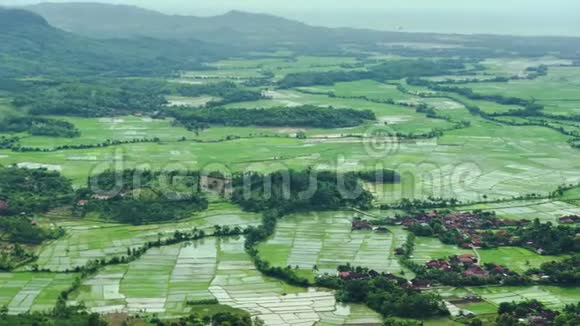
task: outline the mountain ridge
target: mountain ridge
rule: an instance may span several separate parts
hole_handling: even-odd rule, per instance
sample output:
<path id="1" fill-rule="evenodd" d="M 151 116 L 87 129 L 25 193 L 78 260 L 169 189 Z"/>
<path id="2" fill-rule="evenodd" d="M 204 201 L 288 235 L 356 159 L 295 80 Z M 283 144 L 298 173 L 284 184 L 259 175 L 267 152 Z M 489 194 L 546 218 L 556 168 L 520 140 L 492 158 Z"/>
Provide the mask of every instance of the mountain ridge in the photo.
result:
<path id="1" fill-rule="evenodd" d="M 180 69 L 203 69 L 203 62 L 221 58 L 231 49 L 222 45 L 214 45 L 191 39 L 178 41 L 147 38 L 138 38 L 121 40 L 115 39 L 93 39 L 58 29 L 52 26 L 38 14 L 20 9 L 10 9 L 0 8 L 0 78 L 13 78 L 27 76 L 50 75 L 62 75 L 109 74 L 122 75 L 167 74 Z"/>
<path id="2" fill-rule="evenodd" d="M 240 34 L 252 33 L 255 35 L 260 33 L 260 28 L 262 34 L 273 34 L 265 26 L 277 25 L 276 32 L 296 32 L 296 29 L 308 29 L 308 33 L 317 29 L 302 23 L 279 17 L 263 14 L 257 14 L 234 10 L 221 15 L 208 17 L 183 15 L 169 15 L 155 11 L 135 6 L 94 3 L 42 3 L 36 5 L 24 6 L 20 8 L 34 12 L 46 18 L 50 24 L 62 29 L 89 37 L 102 38 L 126 38 L 146 36 L 157 38 L 186 39 L 193 38 L 208 41 L 215 40 L 217 37 L 227 42 L 235 41 L 235 37 L 227 38 L 217 32 L 224 29 L 232 30 Z"/>
<path id="3" fill-rule="evenodd" d="M 535 37 L 523 36 L 420 33 L 349 28 L 335 28 L 315 26 L 290 19 L 267 14 L 251 13 L 234 9 L 222 15 L 208 16 L 170 15 L 136 6 L 103 4 L 104 3 L 80 3 L 45 3 L 21 7 L 41 15 L 53 26 L 88 37 L 105 39 L 110 38 L 131 38 L 146 37 L 179 40 L 195 39 L 210 43 L 224 44 L 252 51 L 266 51 L 278 48 L 284 48 L 304 53 L 340 53 L 344 44 L 355 45 L 364 50 L 384 51 L 384 43 L 396 44 L 409 42 L 451 45 L 464 48 L 470 54 L 483 48 L 490 55 L 497 51 L 507 54 L 516 53 L 531 55 L 545 55 L 556 51 L 569 58 L 580 56 L 576 49 L 580 47 L 580 38 L 568 37 Z M 462 55 L 462 50 L 448 51 L 427 49 L 420 53 L 416 49 L 404 50 L 406 54 L 416 53 L 422 56 L 432 56 L 434 50 L 437 54 L 454 55 Z"/>

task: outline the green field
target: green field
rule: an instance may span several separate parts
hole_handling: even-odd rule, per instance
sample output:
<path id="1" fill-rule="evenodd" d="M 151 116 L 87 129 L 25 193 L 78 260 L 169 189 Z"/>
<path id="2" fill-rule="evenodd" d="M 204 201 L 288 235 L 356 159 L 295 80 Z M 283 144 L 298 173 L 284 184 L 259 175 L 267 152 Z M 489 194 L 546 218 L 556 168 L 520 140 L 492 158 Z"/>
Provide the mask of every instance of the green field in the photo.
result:
<path id="1" fill-rule="evenodd" d="M 479 318 L 493 321 L 497 315 L 498 306 L 503 302 L 518 302 L 535 299 L 543 303 L 551 309 L 559 310 L 563 309 L 565 305 L 577 302 L 579 291 L 577 287 L 532 286 L 523 286 L 519 287 L 509 286 L 485 286 L 481 287 L 456 288 L 444 287 L 439 288 L 435 291 L 447 302 L 455 302 L 462 299 L 466 294 L 477 294 L 481 299 L 481 301 L 469 302 L 462 301 L 454 306 L 465 313 L 475 313 Z"/>
<path id="2" fill-rule="evenodd" d="M 552 256 L 540 255 L 534 252 L 524 248 L 514 247 L 499 247 L 501 248 L 492 249 L 478 250 L 483 263 L 493 263 L 509 267 L 510 270 L 518 273 L 522 273 L 531 268 L 538 268 L 542 263 L 552 261 L 564 259 L 564 256 Z"/>
<path id="3" fill-rule="evenodd" d="M 6 150 L 0 150 L 0 163 L 5 164 L 21 164 L 25 166 L 30 163 L 47 164 L 61 170 L 63 174 L 74 179 L 77 184 L 84 182 L 86 175 L 116 166 L 152 168 L 215 169 L 239 171 L 247 168 L 268 171 L 284 168 L 303 168 L 309 166 L 328 168 L 339 165 L 341 169 L 354 169 L 380 165 L 409 174 L 405 182 L 413 185 L 411 192 L 415 198 L 436 197 L 456 197 L 462 200 L 481 200 L 484 194 L 490 199 L 502 198 L 534 192 L 545 194 L 561 184 L 580 182 L 580 154 L 565 143 L 565 137 L 551 130 L 540 127 L 506 127 L 475 120 L 471 128 L 449 132 L 439 139 L 404 143 L 392 143 L 392 138 L 373 140 L 362 140 L 358 138 L 336 138 L 331 134 L 321 134 L 321 138 L 311 138 L 304 140 L 288 138 L 282 133 L 278 134 L 284 137 L 265 137 L 235 140 L 216 143 L 179 142 L 143 143 L 82 150 L 62 150 L 48 153 L 40 152 L 17 153 Z M 258 128 L 238 128 L 252 134 L 260 133 Z M 218 128 L 210 128 L 208 132 L 223 132 Z M 549 173 L 555 169 L 559 170 L 557 175 Z M 50 139 L 44 139 L 45 144 L 50 143 Z M 338 131 L 338 137 L 345 132 Z"/>
<path id="4" fill-rule="evenodd" d="M 496 212 L 498 218 L 518 220 L 523 219 L 532 220 L 536 218 L 543 222 L 559 223 L 558 219 L 563 216 L 574 215 L 580 214 L 580 207 L 576 205 L 564 201 L 548 199 L 542 200 L 527 200 L 511 201 L 496 203 L 480 204 L 462 207 L 461 210 L 467 211 L 477 209 L 492 211 Z M 574 191 L 570 191 L 562 199 L 571 198 L 576 198 Z"/>
<path id="5" fill-rule="evenodd" d="M 275 266 L 285 267 L 290 266 L 294 267 L 298 266 L 302 269 L 313 272 L 334 274 L 338 266 L 348 263 L 355 266 L 364 266 L 380 272 L 388 272 L 399 274 L 406 269 L 401 266 L 394 254 L 394 249 L 400 246 L 406 239 L 406 232 L 397 227 L 390 227 L 388 233 L 379 233 L 371 231 L 351 231 L 351 222 L 355 215 L 351 212 L 323 212 L 292 215 L 285 218 L 279 223 L 274 236 L 266 242 L 261 244 L 258 248 L 261 257 Z M 313 271 L 314 266 L 318 267 L 318 271 Z"/>
<path id="6" fill-rule="evenodd" d="M 171 237 L 176 230 L 184 231 L 191 231 L 194 227 L 211 234 L 214 225 L 225 225 L 245 227 L 249 225 L 256 225 L 260 223 L 260 215 L 243 212 L 233 205 L 225 203 L 213 203 L 208 210 L 197 214 L 188 219 L 177 222 L 136 226 L 107 223 L 97 220 L 72 218 L 67 212 L 54 212 L 40 219 L 40 223 L 53 224 L 64 228 L 67 232 L 65 236 L 47 244 L 38 249 L 38 259 L 36 263 L 41 268 L 46 268 L 56 271 L 71 270 L 75 267 L 85 265 L 88 261 L 126 255 L 127 249 L 141 247 L 148 242 Z"/>
<path id="7" fill-rule="evenodd" d="M 65 274 L 17 272 L 18 273 L 0 273 L 0 306 L 7 306 L 10 313 L 24 313 L 30 311 L 50 311 L 54 306 L 58 296 L 62 291 L 68 289 L 77 275 L 73 273 Z"/>
<path id="8" fill-rule="evenodd" d="M 533 99 L 546 107 L 545 112 L 564 116 L 580 114 L 580 96 L 577 91 L 580 86 L 580 68 L 576 67 L 567 67 L 549 66 L 548 75 L 532 80 L 514 80 L 507 83 L 478 83 L 461 85 L 461 86 L 473 89 L 477 94 L 500 95 L 511 97 L 516 97 L 526 99 Z"/>
<path id="9" fill-rule="evenodd" d="M 443 244 L 439 239 L 430 237 L 417 237 L 415 243 L 415 248 L 412 259 L 413 260 L 421 264 L 431 260 L 450 257 L 449 256 L 465 254 L 469 253 L 473 254 L 472 250 L 461 249 L 454 245 Z"/>
<path id="10" fill-rule="evenodd" d="M 580 183 L 580 152 L 567 143 L 570 137 L 544 126 L 511 126 L 505 122 L 539 122 L 537 117 L 500 117 L 498 123 L 470 113 L 465 105 L 476 105 L 489 114 L 518 110 L 522 107 L 473 100 L 451 93 L 434 93 L 424 87 L 407 85 L 405 80 L 387 81 L 361 80 L 278 90 L 275 83 L 291 73 L 363 70 L 384 62 L 399 60 L 400 56 L 352 52 L 345 56 L 302 56 L 283 49 L 270 53 L 261 52 L 209 63 L 213 70 L 185 71 L 170 77 L 137 78 L 172 83 L 195 84 L 231 81 L 239 84 L 269 76 L 263 86 L 248 86 L 267 95 L 260 101 L 228 103 L 226 109 L 264 109 L 307 105 L 372 111 L 378 119 L 349 128 L 256 127 L 229 127 L 216 125 L 194 132 L 173 124 L 173 120 L 129 115 L 95 118 L 56 116 L 50 118 L 68 121 L 82 132 L 78 138 L 58 138 L 4 133 L 0 136 L 20 136 L 20 145 L 48 150 L 59 146 L 88 145 L 147 138 L 159 141 L 53 151 L 20 152 L 0 149 L 0 164 L 54 169 L 71 178 L 76 189 L 86 186 L 87 177 L 108 169 L 138 168 L 142 169 L 223 171 L 232 173 L 250 171 L 267 172 L 288 169 L 340 170 L 395 169 L 402 177 L 400 184 L 364 184 L 375 196 L 375 208 L 364 216 L 351 210 L 297 213 L 280 218 L 273 235 L 256 247 L 260 258 L 277 267 L 290 266 L 312 281 L 317 274 L 335 274 L 337 266 L 348 263 L 413 279 L 414 274 L 402 266 L 393 251 L 405 242 L 408 232 L 401 227 L 387 227 L 391 232 L 351 231 L 351 221 L 356 217 L 392 216 L 408 212 L 379 210 L 378 205 L 398 203 L 401 199 L 455 198 L 463 202 L 455 211 L 492 210 L 502 219 L 524 219 L 555 223 L 564 215 L 580 215 L 580 188 L 573 188 L 554 198 L 521 200 L 513 198 L 533 193 L 545 196 L 560 186 Z M 356 325 L 381 323 L 381 317 L 365 305 L 337 303 L 333 290 L 314 288 L 298 288 L 259 273 L 245 249 L 243 237 L 210 238 L 153 248 L 134 261 L 105 266 L 83 280 L 81 287 L 69 296 L 69 304 L 84 302 L 90 311 L 104 313 L 157 314 L 164 318 L 185 316 L 195 308 L 187 305 L 186 300 L 217 299 L 221 305 L 242 309 L 272 325 Z M 33 272 L 33 265 L 22 266 L 10 273 L 0 273 L 0 306 L 7 305 L 11 313 L 52 309 L 60 292 L 68 288 L 78 274 L 70 272 L 90 261 L 119 257 L 153 240 L 169 238 L 177 231 L 200 229 L 210 235 L 216 225 L 247 227 L 261 225 L 262 214 L 245 212 L 227 200 L 211 194 L 209 209 L 178 221 L 137 226 L 109 223 L 92 214 L 84 218 L 72 216 L 69 206 L 33 216 L 40 227 L 63 227 L 65 236 L 32 248 L 39 258 L 33 263 L 54 273 Z M 527 67 L 550 64 L 548 75 L 531 80 L 523 79 L 503 83 L 475 82 L 456 86 L 472 88 L 475 92 L 532 99 L 545 106 L 546 113 L 568 116 L 580 114 L 580 68 L 556 66 L 570 61 L 550 57 L 522 58 L 488 58 L 479 62 L 485 69 L 465 75 L 442 75 L 427 78 L 436 81 L 523 75 Z M 436 287 L 454 316 L 461 311 L 472 312 L 491 324 L 500 303 L 536 299 L 557 310 L 577 301 L 580 293 L 577 287 L 532 286 L 520 287 L 484 286 L 465 288 Z M 479 255 L 482 263 L 499 263 L 518 273 L 565 256 L 543 256 L 526 249 L 513 247 L 468 250 L 445 244 L 433 237 L 418 237 L 411 259 L 416 263 L 468 253 Z M 166 96 L 171 105 L 201 106 L 215 98 Z M 547 120 L 551 127 L 580 132 L 579 123 L 556 118 Z M 16 113 L 8 93 L 1 92 L 0 116 Z M 427 104 L 439 115 L 452 121 L 427 116 L 412 106 Z M 484 301 L 453 304 L 469 292 L 480 295 Z M 424 325 L 454 325 L 448 317 L 424 320 Z M 442 135 L 431 138 L 409 137 L 441 130 Z M 469 122 L 465 128 L 452 130 L 455 120 Z M 404 93 L 397 88 L 398 82 L 410 91 Z M 223 309 L 213 305 L 194 309 Z M 390 99 L 396 104 L 376 103 Z"/>
<path id="11" fill-rule="evenodd" d="M 91 311 L 100 312 L 139 312 L 156 313 L 165 317 L 179 316 L 188 313 L 192 308 L 184 304 L 186 300 L 218 299 L 221 304 L 243 309 L 260 318 L 269 324 L 289 322 L 313 323 L 322 320 L 370 319 L 376 320 L 375 314 L 362 307 L 343 305 L 338 308 L 332 292 L 314 289 L 308 290 L 292 287 L 270 278 L 265 277 L 255 270 L 253 264 L 243 249 L 243 238 L 229 238 L 218 240 L 210 238 L 183 244 L 151 249 L 137 261 L 127 264 L 108 267 L 85 281 L 71 302 L 84 301 Z M 366 312 L 361 317 L 361 311 Z"/>
<path id="12" fill-rule="evenodd" d="M 503 302 L 518 302 L 533 299 L 535 299 L 545 304 L 547 307 L 560 310 L 567 304 L 576 303 L 580 294 L 580 291 L 577 287 L 567 288 L 547 286 L 532 286 L 528 287 L 492 287 L 470 288 L 469 290 L 481 296 L 486 301 L 492 304 L 498 305 Z"/>

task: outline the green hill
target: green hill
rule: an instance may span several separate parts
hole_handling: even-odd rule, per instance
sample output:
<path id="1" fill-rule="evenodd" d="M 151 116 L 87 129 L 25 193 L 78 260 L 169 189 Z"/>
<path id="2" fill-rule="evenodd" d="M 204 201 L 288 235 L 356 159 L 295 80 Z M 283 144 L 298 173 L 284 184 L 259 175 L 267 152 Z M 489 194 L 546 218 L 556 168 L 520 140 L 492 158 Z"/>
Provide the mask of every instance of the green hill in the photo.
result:
<path id="1" fill-rule="evenodd" d="M 202 63 L 228 54 L 226 46 L 209 45 L 195 40 L 160 40 L 148 38 L 136 38 L 129 40 L 96 40 L 73 34 L 53 27 L 39 15 L 23 10 L 0 8 L 0 78 L 8 78 L 38 76 L 103 74 L 114 75 L 134 75 L 167 74 L 178 69 L 198 69 L 203 67 Z"/>
<path id="2" fill-rule="evenodd" d="M 50 24 L 65 30 L 89 37 L 105 38 L 128 38 L 151 37 L 161 39 L 196 39 L 206 42 L 233 45 L 248 50 L 266 50 L 283 47 L 301 51 L 312 51 L 317 53 L 332 52 L 339 53 L 344 44 L 354 45 L 368 50 L 383 51 L 405 55 L 438 56 L 471 56 L 484 53 L 490 56 L 497 54 L 510 55 L 517 53 L 525 55 L 540 56 L 553 53 L 558 53 L 565 57 L 573 58 L 579 55 L 580 38 L 564 37 L 528 37 L 487 35 L 435 34 L 377 31 L 348 28 L 330 28 L 311 26 L 300 22 L 271 15 L 232 11 L 222 15 L 207 17 L 169 15 L 133 6 L 104 4 L 100 3 L 44 3 L 23 7 L 44 16 Z M 411 47 L 399 46 L 403 43 L 420 43 L 452 45 L 451 47 L 418 49 Z"/>

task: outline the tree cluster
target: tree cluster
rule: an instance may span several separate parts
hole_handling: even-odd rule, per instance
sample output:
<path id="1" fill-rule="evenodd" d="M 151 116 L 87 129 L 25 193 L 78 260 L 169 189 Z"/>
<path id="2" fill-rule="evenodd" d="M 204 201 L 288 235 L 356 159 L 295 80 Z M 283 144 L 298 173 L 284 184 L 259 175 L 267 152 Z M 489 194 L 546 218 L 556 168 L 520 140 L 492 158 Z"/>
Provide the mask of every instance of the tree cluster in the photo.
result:
<path id="1" fill-rule="evenodd" d="M 286 75 L 283 79 L 278 82 L 279 87 L 284 88 L 288 88 L 319 85 L 332 85 L 338 82 L 344 82 L 368 79 L 376 80 L 381 82 L 387 80 L 396 80 L 404 78 L 421 77 L 456 74 L 454 73 L 465 68 L 464 64 L 460 61 L 452 60 L 429 60 L 421 59 L 419 60 L 402 60 L 392 61 L 374 66 L 366 70 L 337 71 L 319 72 L 307 72 L 291 74 Z"/>
<path id="2" fill-rule="evenodd" d="M 316 171 L 308 169 L 303 171 L 292 170 L 275 172 L 266 175 L 252 172 L 237 176 L 234 180 L 234 191 L 232 195 L 232 201 L 238 204 L 244 209 L 250 211 L 265 211 L 274 209 L 284 214 L 297 211 L 330 210 L 348 207 L 367 209 L 371 207 L 372 199 L 372 194 L 363 188 L 359 178 L 355 172 L 339 173 L 332 171 Z"/>
<path id="3" fill-rule="evenodd" d="M 387 169 L 383 169 L 379 170 L 369 170 L 361 171 L 357 172 L 357 175 L 361 180 L 373 183 L 384 183 L 382 184 L 399 183 L 400 181 L 400 175 L 396 171 Z"/>
<path id="4" fill-rule="evenodd" d="M 0 252 L 0 271 L 11 271 L 15 268 L 24 264 L 32 261 L 38 258 L 32 253 L 27 251 L 20 245 L 16 242 L 11 248 L 7 247 L 0 248 L 3 252 Z M 2 222 L 0 222 L 0 228 L 2 228 Z"/>
<path id="5" fill-rule="evenodd" d="M 23 213 L 27 214 L 47 211 L 52 208 L 71 203 L 74 196 L 72 186 L 70 181 L 62 176 L 57 172 L 48 171 L 44 169 L 24 169 L 12 167 L 0 167 L 0 200 L 4 203 L 0 209 L 0 215 L 14 215 Z"/>
<path id="6" fill-rule="evenodd" d="M 207 209 L 208 203 L 205 197 L 196 195 L 188 199 L 180 200 L 161 200 L 127 199 L 118 197 L 106 200 L 96 200 L 90 201 L 86 208 L 86 212 L 91 212 L 98 213 L 100 217 L 109 220 L 136 225 L 159 222 L 172 221 L 190 217 L 193 213 Z"/>
<path id="7" fill-rule="evenodd" d="M 219 99 L 210 102 L 205 106 L 212 107 L 237 102 L 256 101 L 264 98 L 261 91 L 255 91 L 239 87 L 237 84 L 229 81 L 224 82 L 194 85 L 182 85 L 177 88 L 177 93 L 182 96 L 195 97 L 206 95 L 218 97 Z"/>
<path id="8" fill-rule="evenodd" d="M 568 305 L 566 305 L 562 312 L 556 311 L 546 308 L 544 304 L 534 299 L 517 303 L 515 302 L 504 302 L 499 305 L 498 310 L 498 315 L 496 322 L 496 326 L 521 326 L 543 324 L 541 325 L 570 326 L 577 325 L 580 321 L 580 303 Z"/>
<path id="9" fill-rule="evenodd" d="M 39 86 L 33 87 L 31 91 L 14 99 L 13 104 L 17 107 L 27 107 L 31 115 L 56 115 L 90 117 L 98 117 L 124 115 L 136 113 L 151 114 L 162 109 L 167 102 L 163 94 L 168 92 L 161 83 L 118 80 L 102 80 L 94 79 L 87 82 L 71 82 L 49 87 Z"/>
<path id="10" fill-rule="evenodd" d="M 526 271 L 526 275 L 533 275 L 537 274 L 548 277 L 546 279 L 542 279 L 542 282 L 553 284 L 570 285 L 578 285 L 580 282 L 580 254 L 576 254 L 573 256 L 560 261 L 544 262 L 539 268 L 533 268 Z"/>
<path id="11" fill-rule="evenodd" d="M 205 210 L 208 206 L 208 201 L 200 191 L 200 174 L 196 171 L 157 171 L 129 169 L 120 171 L 105 171 L 99 174 L 89 177 L 87 187 L 77 191 L 77 199 L 86 202 L 82 205 L 77 205 L 76 212 L 80 216 L 92 212 L 98 214 L 103 218 L 125 223 L 138 224 L 167 221 L 180 219 L 190 216 L 193 212 Z"/>
<path id="12" fill-rule="evenodd" d="M 196 130 L 208 128 L 210 125 L 233 126 L 262 126 L 275 127 L 279 126 L 298 127 L 329 128 L 340 128 L 357 126 L 369 120 L 376 120 L 374 113 L 369 110 L 341 109 L 329 107 L 320 107 L 309 105 L 295 107 L 280 107 L 265 109 L 238 109 L 214 108 L 204 108 L 193 110 L 185 110 L 182 108 L 175 108 L 169 113 L 176 118 L 177 123 L 181 124 L 189 130 Z"/>
<path id="13" fill-rule="evenodd" d="M 514 244 L 524 247 L 530 247 L 533 249 L 542 250 L 542 253 L 548 255 L 558 255 L 568 253 L 576 253 L 580 251 L 580 240 L 577 236 L 580 232 L 580 226 L 570 226 L 560 225 L 554 226 L 551 222 L 542 223 L 536 218 L 532 223 L 525 227 L 513 229 L 511 232 L 519 240 Z"/>
<path id="14" fill-rule="evenodd" d="M 27 132 L 32 135 L 37 136 L 64 137 L 71 138 L 80 136 L 80 131 L 70 122 L 60 120 L 36 117 L 13 117 L 0 121 L 0 132 L 14 133 Z"/>
<path id="15" fill-rule="evenodd" d="M 435 316 L 443 316 L 448 315 L 448 311 L 443 305 L 441 299 L 437 294 L 431 293 L 423 293 L 417 290 L 407 287 L 403 287 L 397 281 L 384 275 L 379 275 L 375 277 L 356 279 L 340 279 L 337 277 L 327 276 L 323 276 L 318 279 L 316 283 L 325 286 L 332 284 L 337 290 L 337 299 L 342 302 L 353 303 L 361 303 L 365 304 L 385 317 L 429 318 Z"/>
<path id="16" fill-rule="evenodd" d="M 4 234 L 8 236 L 8 238 L 12 243 L 35 244 L 39 244 L 46 240 L 56 239 L 64 235 L 65 231 L 61 228 L 56 228 L 52 229 L 46 228 L 36 225 L 28 218 L 24 216 L 12 216 L 10 217 L 4 217 L 0 219 L 0 228 Z"/>

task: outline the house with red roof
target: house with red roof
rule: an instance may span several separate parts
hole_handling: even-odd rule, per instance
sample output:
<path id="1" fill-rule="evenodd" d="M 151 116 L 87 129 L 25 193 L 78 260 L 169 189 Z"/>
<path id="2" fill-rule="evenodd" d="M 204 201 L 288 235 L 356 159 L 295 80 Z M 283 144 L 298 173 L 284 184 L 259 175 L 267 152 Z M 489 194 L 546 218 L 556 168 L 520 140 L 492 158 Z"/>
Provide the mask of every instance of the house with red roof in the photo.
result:
<path id="1" fill-rule="evenodd" d="M 353 231 L 354 230 L 372 230 L 373 228 L 373 227 L 368 221 L 364 220 L 353 220 L 351 226 Z"/>
<path id="2" fill-rule="evenodd" d="M 569 215 L 571 216 L 566 216 L 559 218 L 559 222 L 564 224 L 568 224 L 579 223 L 580 221 L 580 216 L 574 215 Z"/>
<path id="3" fill-rule="evenodd" d="M 346 271 L 342 272 L 338 272 L 338 277 L 339 277 L 344 280 L 353 280 L 360 279 L 369 278 L 369 275 L 363 273 L 359 273 L 351 271 Z"/>
<path id="4" fill-rule="evenodd" d="M 464 271 L 463 275 L 467 277 L 477 277 L 482 278 L 480 277 L 485 277 L 488 275 L 486 271 L 481 268 L 480 266 L 474 265 L 472 266 L 471 266 L 465 271 Z"/>
<path id="5" fill-rule="evenodd" d="M 472 254 L 465 254 L 457 256 L 457 260 L 462 263 L 464 264 L 471 265 L 477 262 L 477 258 Z"/>

